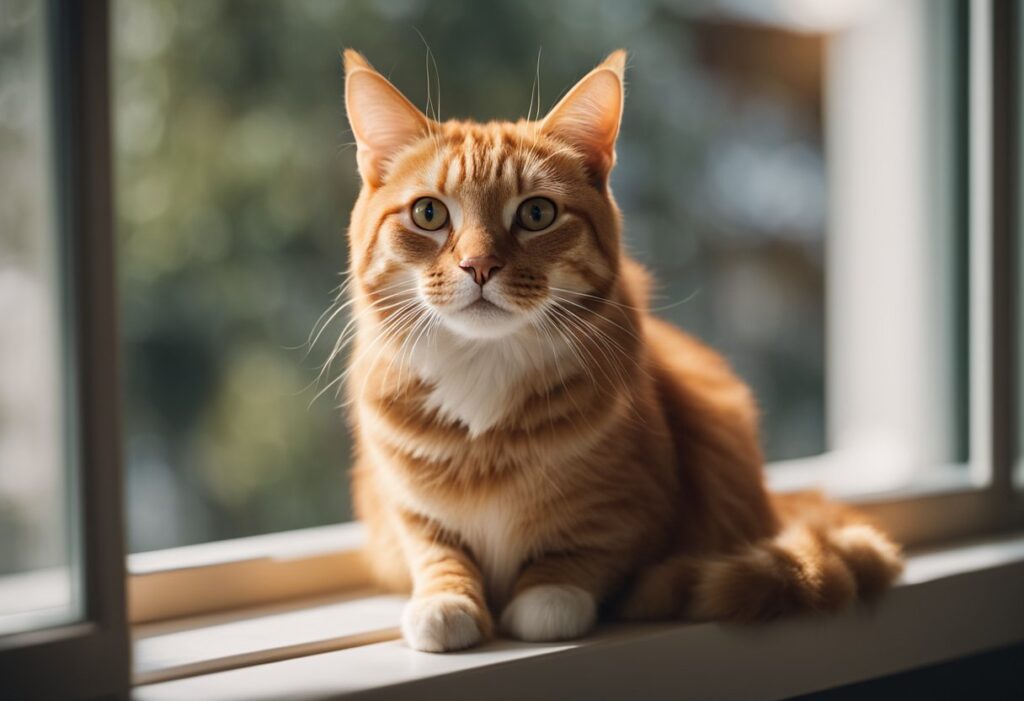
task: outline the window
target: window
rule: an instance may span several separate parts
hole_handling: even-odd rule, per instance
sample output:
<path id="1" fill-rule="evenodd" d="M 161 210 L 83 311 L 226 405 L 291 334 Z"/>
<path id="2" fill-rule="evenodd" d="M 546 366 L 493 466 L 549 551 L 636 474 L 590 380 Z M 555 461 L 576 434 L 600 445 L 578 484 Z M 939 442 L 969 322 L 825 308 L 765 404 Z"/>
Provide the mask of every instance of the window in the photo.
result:
<path id="1" fill-rule="evenodd" d="M 353 589 L 365 584 L 345 484 L 350 442 L 331 385 L 342 363 L 329 363 L 334 338 L 348 321 L 329 306 L 347 260 L 344 224 L 358 185 L 347 143 L 339 47 L 358 46 L 421 105 L 441 77 L 442 113 L 504 118 L 525 113 L 532 93 L 522 77 L 537 72 L 542 105 L 549 106 L 603 45 L 632 48 L 627 107 L 613 187 L 626 219 L 627 247 L 659 277 L 658 311 L 722 349 L 761 398 L 770 480 L 780 489 L 817 485 L 860 502 L 912 546 L 998 532 L 1024 524 L 1024 504 L 1011 487 L 1020 421 L 1019 317 L 1019 136 L 1019 13 L 1010 3 L 939 1 L 754 4 L 740 1 L 570 4 L 533 1 L 478 4 L 275 2 L 252 8 L 235 2 L 114 1 L 12 0 L 0 6 L 0 628 L 0 669 L 34 670 L 26 686 L 121 694 L 129 683 L 124 601 L 135 624 Z M 43 679 L 41 664 L 84 660 L 67 679 Z M 302 640 L 278 655 L 307 654 Z M 125 592 L 123 540 L 131 551 Z"/>
<path id="2" fill-rule="evenodd" d="M 126 624 L 120 452 L 116 386 L 109 172 L 109 102 L 106 47 L 109 35 L 104 2 L 90 4 L 91 15 L 76 2 L 25 0 L 0 4 L 0 343 L 0 651 L 0 670 L 5 694 L 19 699 L 126 696 L 129 680 L 129 654 Z"/>

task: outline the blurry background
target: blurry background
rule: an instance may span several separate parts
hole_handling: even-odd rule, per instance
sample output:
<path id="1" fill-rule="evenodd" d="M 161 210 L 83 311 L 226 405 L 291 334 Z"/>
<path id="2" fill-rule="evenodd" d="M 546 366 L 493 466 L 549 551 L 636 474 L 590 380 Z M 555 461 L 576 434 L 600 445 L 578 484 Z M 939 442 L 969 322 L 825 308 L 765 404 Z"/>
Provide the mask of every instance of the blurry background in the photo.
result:
<path id="1" fill-rule="evenodd" d="M 332 522 L 350 518 L 346 480 L 350 444 L 333 393 L 315 400 L 314 380 L 333 338 L 305 354 L 304 342 L 346 267 L 346 216 L 359 188 L 343 103 L 340 49 L 357 47 L 417 104 L 426 105 L 428 42 L 440 75 L 442 117 L 515 118 L 526 114 L 538 61 L 542 102 L 545 109 L 612 48 L 629 48 L 628 97 L 613 186 L 626 218 L 627 245 L 662 281 L 656 302 L 669 317 L 721 349 L 754 387 L 764 410 L 766 451 L 771 459 L 809 456 L 824 450 L 823 263 L 826 191 L 822 130 L 823 38 L 778 27 L 788 19 L 782 10 L 754 15 L 741 3 L 615 2 L 193 2 L 134 0 L 115 4 L 116 126 L 122 318 L 127 378 L 127 456 L 132 549 L 140 550 Z M 341 331 L 341 319 L 324 336 Z"/>

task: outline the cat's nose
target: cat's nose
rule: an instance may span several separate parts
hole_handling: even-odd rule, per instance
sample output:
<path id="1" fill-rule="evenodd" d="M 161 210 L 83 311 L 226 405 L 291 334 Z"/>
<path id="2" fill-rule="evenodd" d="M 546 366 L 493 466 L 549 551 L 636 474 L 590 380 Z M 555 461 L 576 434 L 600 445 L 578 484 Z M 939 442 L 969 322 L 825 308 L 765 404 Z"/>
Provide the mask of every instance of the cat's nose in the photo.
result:
<path id="1" fill-rule="evenodd" d="M 492 255 L 483 256 L 469 257 L 460 261 L 459 265 L 462 269 L 471 274 L 478 285 L 484 285 L 503 265 L 503 261 L 497 257 Z"/>

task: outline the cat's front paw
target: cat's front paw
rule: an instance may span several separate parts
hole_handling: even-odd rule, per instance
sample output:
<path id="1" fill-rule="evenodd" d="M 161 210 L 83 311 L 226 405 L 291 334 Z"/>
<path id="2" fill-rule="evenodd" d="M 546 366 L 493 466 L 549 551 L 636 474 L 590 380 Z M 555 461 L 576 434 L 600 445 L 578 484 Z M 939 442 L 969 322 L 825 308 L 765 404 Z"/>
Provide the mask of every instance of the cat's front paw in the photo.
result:
<path id="1" fill-rule="evenodd" d="M 442 652 L 464 649 L 480 643 L 490 630 L 489 612 L 483 611 L 470 598 L 455 594 L 436 594 L 412 599 L 404 608 L 401 624 L 402 633 L 408 645 L 414 649 L 427 652 Z"/>
<path id="2" fill-rule="evenodd" d="M 577 638 L 592 630 L 596 622 L 596 601 L 587 591 L 572 585 L 538 585 L 524 590 L 513 599 L 503 612 L 501 620 L 503 629 L 510 634 L 522 640 L 534 642 L 556 641 Z"/>

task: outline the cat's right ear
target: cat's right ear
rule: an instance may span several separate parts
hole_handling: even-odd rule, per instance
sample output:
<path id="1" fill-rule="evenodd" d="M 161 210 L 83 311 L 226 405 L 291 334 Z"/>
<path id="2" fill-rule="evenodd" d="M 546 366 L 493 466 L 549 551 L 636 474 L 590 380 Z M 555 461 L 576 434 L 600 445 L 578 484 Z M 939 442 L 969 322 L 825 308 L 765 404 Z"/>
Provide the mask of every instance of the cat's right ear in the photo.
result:
<path id="1" fill-rule="evenodd" d="M 400 151 L 410 143 L 429 133 L 430 124 L 426 117 L 386 79 L 377 72 L 361 54 L 350 49 L 343 52 L 346 77 L 346 110 L 357 146 L 357 163 L 362 179 L 373 188 L 382 184 L 390 164 Z"/>
<path id="2" fill-rule="evenodd" d="M 598 66 L 577 83 L 541 122 L 541 130 L 571 145 L 583 156 L 594 183 L 602 187 L 606 184 L 615 161 L 615 145 L 623 112 L 624 90 L 623 84 L 626 58 L 625 51 L 619 50 L 612 53 Z"/>

